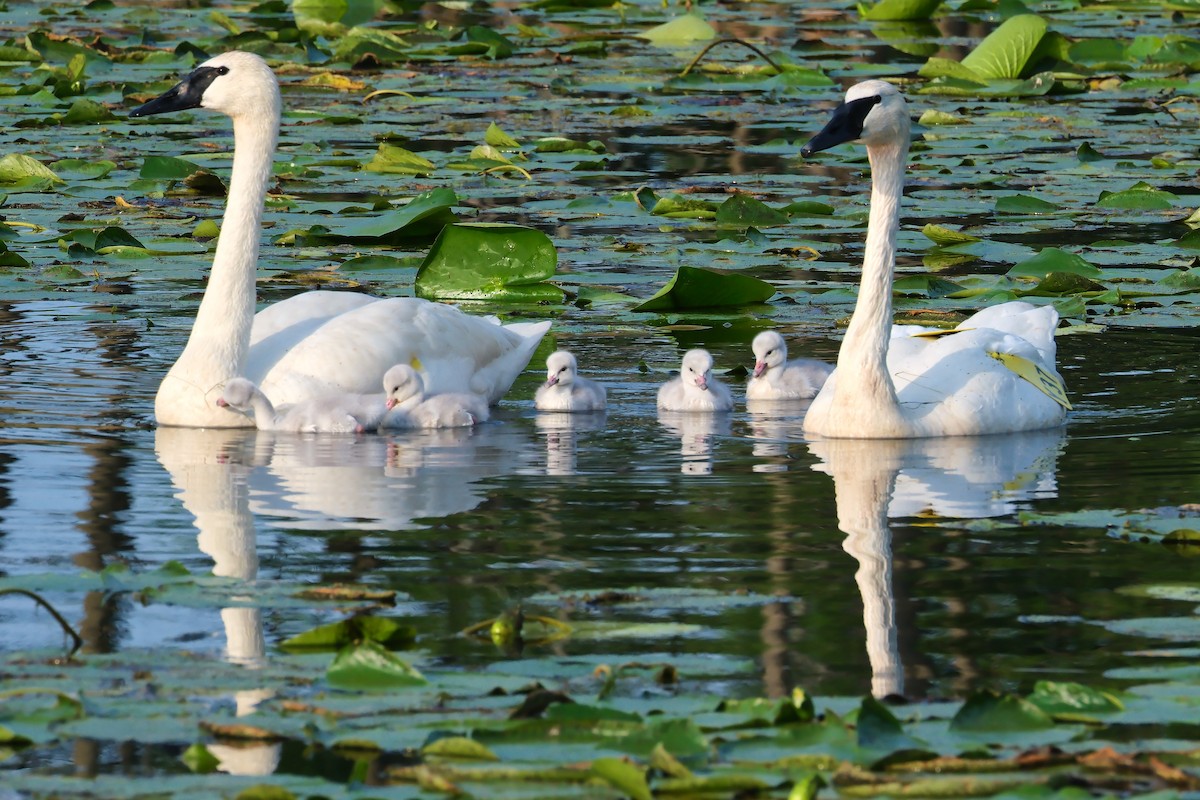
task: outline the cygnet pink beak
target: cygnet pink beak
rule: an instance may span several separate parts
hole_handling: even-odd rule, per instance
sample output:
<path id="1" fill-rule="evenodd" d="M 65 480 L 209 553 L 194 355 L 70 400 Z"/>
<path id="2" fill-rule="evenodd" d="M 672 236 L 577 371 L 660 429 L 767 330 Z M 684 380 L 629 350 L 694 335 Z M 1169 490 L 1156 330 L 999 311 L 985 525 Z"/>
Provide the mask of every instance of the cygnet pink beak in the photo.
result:
<path id="1" fill-rule="evenodd" d="M 706 376 L 700 374 L 695 380 L 696 385 L 702 390 L 707 391 L 708 389 Z"/>
<path id="2" fill-rule="evenodd" d="M 393 409 L 397 404 L 396 398 L 388 398 L 386 401 L 385 406 L 387 410 Z"/>
<path id="3" fill-rule="evenodd" d="M 558 377 L 557 373 L 554 374 L 549 374 L 545 383 L 545 386 L 549 387 L 558 384 Z"/>
<path id="4" fill-rule="evenodd" d="M 229 405 L 227 401 L 223 398 L 216 398 L 216 404 L 218 407 L 225 408 Z"/>
<path id="5" fill-rule="evenodd" d="M 767 364 L 763 361 L 759 360 L 760 361 L 756 361 L 753 372 L 753 377 L 758 378 L 765 372 L 767 368 Z"/>

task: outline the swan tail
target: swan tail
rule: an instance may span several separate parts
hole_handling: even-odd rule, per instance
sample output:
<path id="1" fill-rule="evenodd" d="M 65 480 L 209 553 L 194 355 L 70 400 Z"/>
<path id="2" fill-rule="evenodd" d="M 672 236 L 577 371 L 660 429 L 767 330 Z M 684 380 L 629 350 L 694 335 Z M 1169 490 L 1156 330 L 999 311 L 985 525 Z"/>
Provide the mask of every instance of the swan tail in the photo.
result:
<path id="1" fill-rule="evenodd" d="M 505 331 L 511 331 L 521 337 L 515 346 L 479 370 L 471 377 L 469 387 L 471 391 L 486 398 L 489 405 L 497 404 L 511 387 L 519 374 L 526 368 L 542 339 L 552 326 L 549 320 L 533 323 L 511 323 L 504 326 Z"/>

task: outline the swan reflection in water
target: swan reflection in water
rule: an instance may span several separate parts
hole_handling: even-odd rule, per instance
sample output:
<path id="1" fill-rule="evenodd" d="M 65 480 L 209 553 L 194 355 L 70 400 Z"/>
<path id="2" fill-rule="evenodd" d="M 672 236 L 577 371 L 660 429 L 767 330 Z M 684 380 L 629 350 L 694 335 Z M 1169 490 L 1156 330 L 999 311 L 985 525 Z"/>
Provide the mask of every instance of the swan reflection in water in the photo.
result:
<path id="1" fill-rule="evenodd" d="M 605 411 L 593 412 L 539 412 L 534 420 L 539 433 L 545 437 L 545 475 L 562 476 L 577 474 L 577 446 L 579 433 L 604 430 L 607 420 Z"/>
<path id="2" fill-rule="evenodd" d="M 184 508 L 193 515 L 199 549 L 213 559 L 213 575 L 253 582 L 258 576 L 257 525 L 275 525 L 289 529 L 331 530 L 336 528 L 398 530 L 418 527 L 416 519 L 445 516 L 475 508 L 486 496 L 475 482 L 508 472 L 535 459 L 527 437 L 513 426 L 492 424 L 470 429 L 420 430 L 389 436 L 366 435 L 356 436 L 280 434 L 240 428 L 212 429 L 158 427 L 155 439 L 156 457 L 169 474 Z M 250 669 L 262 669 L 267 660 L 261 608 L 225 608 L 220 611 L 226 637 L 226 658 Z M 236 774 L 271 774 L 277 766 L 280 752 L 278 743 L 242 747 L 209 745 L 224 771 Z M 237 716 L 247 715 L 274 693 L 265 688 L 236 692 Z"/>
<path id="3" fill-rule="evenodd" d="M 685 412 L 667 411 L 659 409 L 658 420 L 660 424 L 679 437 L 681 441 L 680 453 L 681 459 L 680 471 L 685 474 L 708 475 L 713 471 L 712 455 L 714 442 L 717 437 L 731 435 L 731 414 L 723 412 Z"/>
<path id="4" fill-rule="evenodd" d="M 1056 496 L 1056 463 L 1065 438 L 1062 428 L 1043 431 L 979 437 L 957 437 L 905 440 L 866 440 L 832 439 L 809 442 L 809 450 L 821 460 L 812 468 L 833 476 L 839 528 L 847 534 L 842 546 L 860 565 L 854 577 L 862 596 L 873 696 L 904 695 L 904 669 L 899 652 L 892 573 L 893 562 L 889 518 L 903 518 L 931 513 L 937 517 L 970 519 L 1014 515 L 1025 501 Z"/>

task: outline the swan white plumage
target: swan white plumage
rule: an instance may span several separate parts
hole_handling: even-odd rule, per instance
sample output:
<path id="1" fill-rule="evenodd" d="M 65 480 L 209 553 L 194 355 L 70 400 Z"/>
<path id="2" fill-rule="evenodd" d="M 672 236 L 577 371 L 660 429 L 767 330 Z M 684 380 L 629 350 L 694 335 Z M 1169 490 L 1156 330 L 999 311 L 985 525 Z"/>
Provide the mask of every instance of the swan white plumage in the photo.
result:
<path id="1" fill-rule="evenodd" d="M 752 347 L 756 360 L 752 374 L 747 384 L 746 394 L 747 400 L 786 400 L 809 399 L 815 397 L 833 370 L 833 366 L 818 360 L 805 358 L 788 360 L 786 341 L 777 331 L 770 330 L 759 333 L 753 340 Z"/>
<path id="2" fill-rule="evenodd" d="M 263 209 L 280 124 L 281 102 L 277 80 L 265 61 L 253 54 L 233 50 L 204 62 L 172 89 L 132 111 L 132 118 L 200 107 L 226 114 L 233 121 L 234 155 L 226 208 L 209 279 L 185 348 L 160 385 L 155 402 L 155 416 L 159 424 L 196 427 L 231 427 L 248 425 L 248 419 L 216 404 L 225 381 L 238 375 L 249 378 L 278 405 L 297 403 L 315 395 L 377 391 L 380 376 L 395 363 L 419 363 L 433 391 L 473 391 L 497 403 L 527 363 L 550 322 L 501 324 L 497 321 L 468 315 L 451 306 L 415 298 L 377 298 L 362 294 L 324 291 L 305 292 L 255 313 L 255 277 Z"/>
<path id="3" fill-rule="evenodd" d="M 578 374 L 577 358 L 567 350 L 558 350 L 547 358 L 547 381 L 535 392 L 535 409 L 546 411 L 581 412 L 605 410 L 606 406 L 606 390 L 603 386 Z"/>
<path id="4" fill-rule="evenodd" d="M 427 394 L 421 374 L 405 363 L 391 367 L 384 376 L 385 406 L 388 411 L 380 426 L 386 428 L 443 428 L 468 427 L 487 421 L 489 417 L 488 403 L 482 396 L 466 392 Z"/>
<path id="5" fill-rule="evenodd" d="M 375 428 L 383 416 L 384 408 L 382 395 L 329 395 L 311 398 L 287 407 L 276 408 L 262 391 L 250 380 L 243 378 L 232 378 L 226 382 L 221 396 L 216 402 L 219 407 L 227 408 L 252 417 L 258 430 L 309 433 L 354 433 Z"/>
<path id="6" fill-rule="evenodd" d="M 682 358 L 680 375 L 661 386 L 657 395 L 657 407 L 665 411 L 708 412 L 725 412 L 733 410 L 733 400 L 729 387 L 712 376 L 713 358 L 707 350 L 697 348 L 687 351 Z"/>
<path id="7" fill-rule="evenodd" d="M 899 210 L 910 139 L 910 123 L 906 103 L 894 85 L 871 79 L 851 87 L 828 124 L 801 150 L 805 156 L 851 140 L 865 142 L 872 172 L 872 192 L 862 278 L 855 309 L 839 352 L 837 367 L 811 405 L 804 420 L 804 432 L 832 438 L 915 438 L 997 433 L 1044 429 L 1063 424 L 1066 408 L 1002 363 L 993 354 L 1012 354 L 1030 362 L 1061 387 L 1061 378 L 1054 367 L 1057 310 L 1017 301 L 991 306 L 964 320 L 953 333 L 937 337 L 913 336 L 927 329 L 911 326 L 892 326 L 892 292 Z"/>

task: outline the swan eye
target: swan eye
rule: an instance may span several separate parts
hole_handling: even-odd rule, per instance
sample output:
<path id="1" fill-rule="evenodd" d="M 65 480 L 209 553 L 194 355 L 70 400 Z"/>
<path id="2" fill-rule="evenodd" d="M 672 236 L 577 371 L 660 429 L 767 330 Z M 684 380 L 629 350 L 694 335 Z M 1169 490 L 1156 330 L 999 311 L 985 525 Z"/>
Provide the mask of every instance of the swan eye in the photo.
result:
<path id="1" fill-rule="evenodd" d="M 216 73 L 221 76 L 227 75 L 230 71 L 227 66 L 220 66 L 216 68 Z"/>

